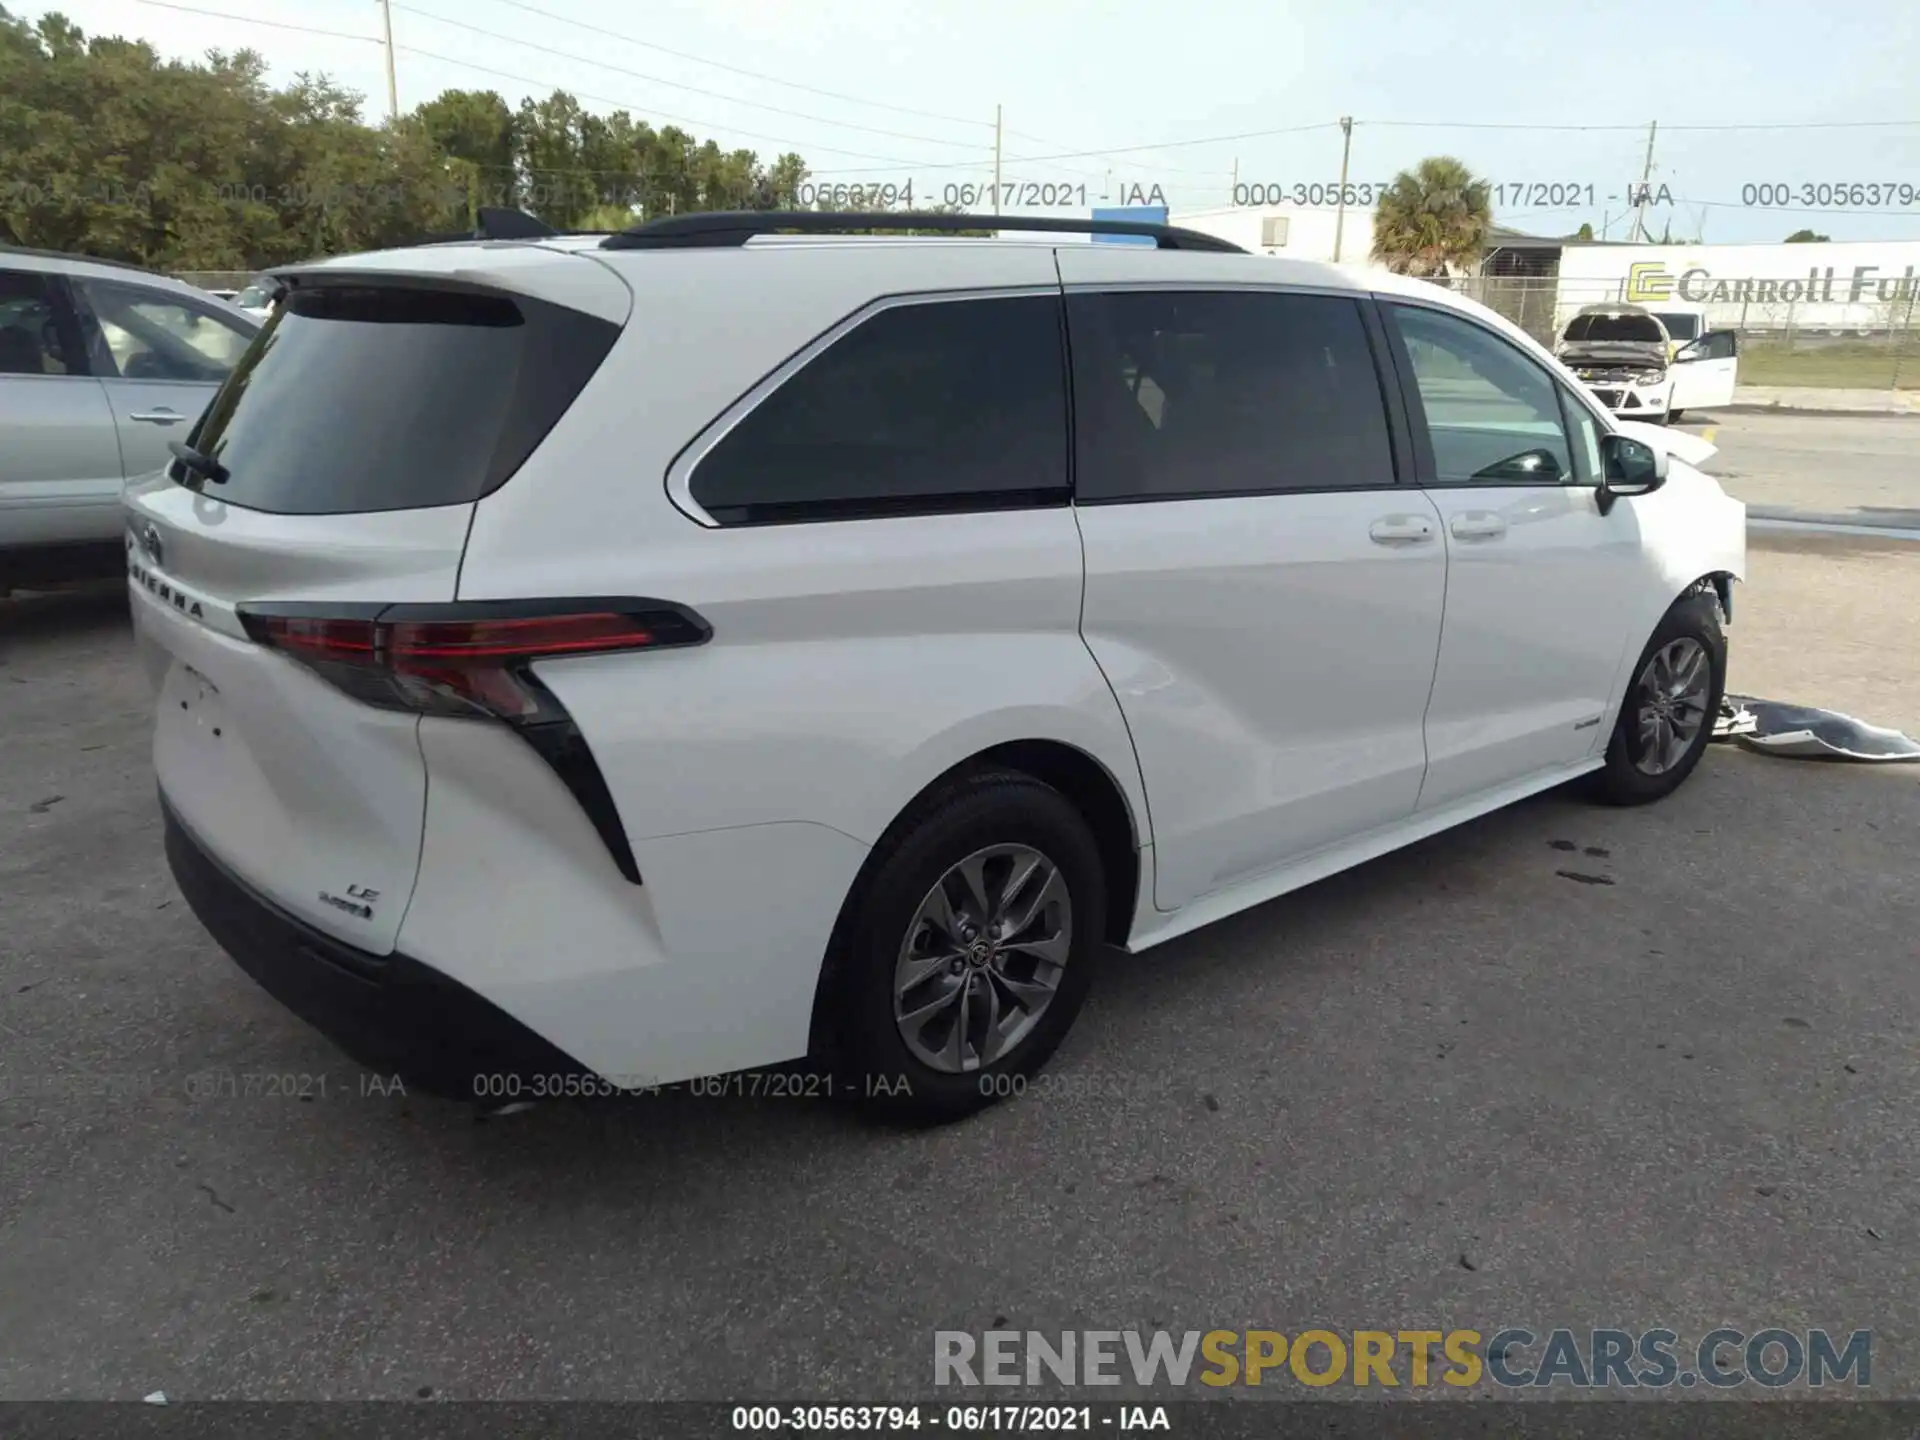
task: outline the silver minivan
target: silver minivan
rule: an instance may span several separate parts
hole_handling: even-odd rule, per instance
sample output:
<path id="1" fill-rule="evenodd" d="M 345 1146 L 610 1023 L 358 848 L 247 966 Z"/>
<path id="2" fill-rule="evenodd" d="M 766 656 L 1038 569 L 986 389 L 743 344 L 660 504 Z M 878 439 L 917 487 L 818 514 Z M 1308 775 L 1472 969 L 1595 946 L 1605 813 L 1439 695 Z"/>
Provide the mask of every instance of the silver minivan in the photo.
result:
<path id="1" fill-rule="evenodd" d="M 64 254 L 0 247 L 0 590 L 44 576 L 85 573 L 96 555 L 103 565 L 118 566 L 123 523 L 119 502 L 124 480 L 161 470 L 171 459 L 167 442 L 184 437 L 262 326 L 260 319 L 195 287 L 136 267 Z"/>

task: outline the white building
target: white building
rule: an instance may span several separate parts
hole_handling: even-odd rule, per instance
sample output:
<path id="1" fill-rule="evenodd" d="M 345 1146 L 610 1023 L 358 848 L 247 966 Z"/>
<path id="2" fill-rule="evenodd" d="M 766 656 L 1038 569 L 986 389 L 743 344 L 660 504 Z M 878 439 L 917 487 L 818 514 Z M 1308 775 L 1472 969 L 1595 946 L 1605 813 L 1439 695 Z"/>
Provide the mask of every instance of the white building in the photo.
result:
<path id="1" fill-rule="evenodd" d="M 1565 245 L 1557 261 L 1559 324 L 1585 304 L 1613 300 L 1651 306 L 1674 301 L 1704 304 L 1712 328 L 1773 329 L 1822 329 L 1876 333 L 1910 328 L 1920 316 L 1920 240 L 1741 245 Z"/>
<path id="2" fill-rule="evenodd" d="M 1372 244 L 1372 207 L 1355 206 L 1344 209 L 1289 207 L 1227 207 L 1170 214 L 1168 223 L 1225 239 L 1251 253 L 1364 266 L 1369 263 Z"/>

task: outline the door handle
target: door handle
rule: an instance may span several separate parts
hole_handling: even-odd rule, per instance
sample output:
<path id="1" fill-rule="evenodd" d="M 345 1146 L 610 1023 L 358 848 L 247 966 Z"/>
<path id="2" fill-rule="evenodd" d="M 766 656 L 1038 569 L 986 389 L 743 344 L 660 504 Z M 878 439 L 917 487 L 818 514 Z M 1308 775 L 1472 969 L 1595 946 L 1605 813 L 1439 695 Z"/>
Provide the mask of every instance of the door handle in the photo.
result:
<path id="1" fill-rule="evenodd" d="M 1370 538 L 1377 543 L 1390 545 L 1422 543 L 1432 538 L 1434 531 L 1431 522 L 1417 515 L 1393 515 L 1376 520 L 1370 527 Z"/>
<path id="2" fill-rule="evenodd" d="M 171 425 L 179 422 L 186 417 L 171 409 L 163 406 L 152 410 L 132 413 L 128 418 L 137 422 L 165 425 Z"/>
<path id="3" fill-rule="evenodd" d="M 1463 513 L 1454 517 L 1450 523 L 1450 532 L 1458 539 L 1488 539 L 1497 538 L 1505 534 L 1507 529 L 1506 522 L 1496 513 L 1480 511 Z"/>

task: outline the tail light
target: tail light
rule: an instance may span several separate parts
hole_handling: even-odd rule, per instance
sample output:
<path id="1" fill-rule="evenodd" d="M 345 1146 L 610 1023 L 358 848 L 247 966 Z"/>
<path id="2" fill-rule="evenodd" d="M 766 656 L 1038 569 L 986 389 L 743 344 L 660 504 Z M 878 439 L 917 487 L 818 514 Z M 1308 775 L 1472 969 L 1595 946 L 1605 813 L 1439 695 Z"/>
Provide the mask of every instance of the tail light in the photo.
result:
<path id="1" fill-rule="evenodd" d="M 506 723 L 533 746 L 567 785 L 595 825 L 628 880 L 640 882 L 626 834 L 596 761 L 565 707 L 532 672 L 539 661 L 609 653 L 686 647 L 706 643 L 712 630 L 702 618 L 684 607 L 654 599 L 592 599 L 355 606 L 293 605 L 240 608 L 240 619 L 254 642 L 285 654 L 353 698 L 379 708 L 448 717 L 490 719 Z"/>

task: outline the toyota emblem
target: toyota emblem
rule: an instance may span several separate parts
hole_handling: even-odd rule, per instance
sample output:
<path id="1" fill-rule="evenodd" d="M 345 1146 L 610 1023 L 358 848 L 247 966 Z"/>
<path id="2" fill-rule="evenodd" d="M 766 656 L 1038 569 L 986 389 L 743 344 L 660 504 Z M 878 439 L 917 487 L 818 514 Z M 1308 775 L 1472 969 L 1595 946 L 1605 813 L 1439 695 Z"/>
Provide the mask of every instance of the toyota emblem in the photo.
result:
<path id="1" fill-rule="evenodd" d="M 157 567 L 164 564 L 164 548 L 161 534 L 157 526 L 151 521 L 144 521 L 138 526 L 137 533 L 141 547 L 150 562 Z"/>

